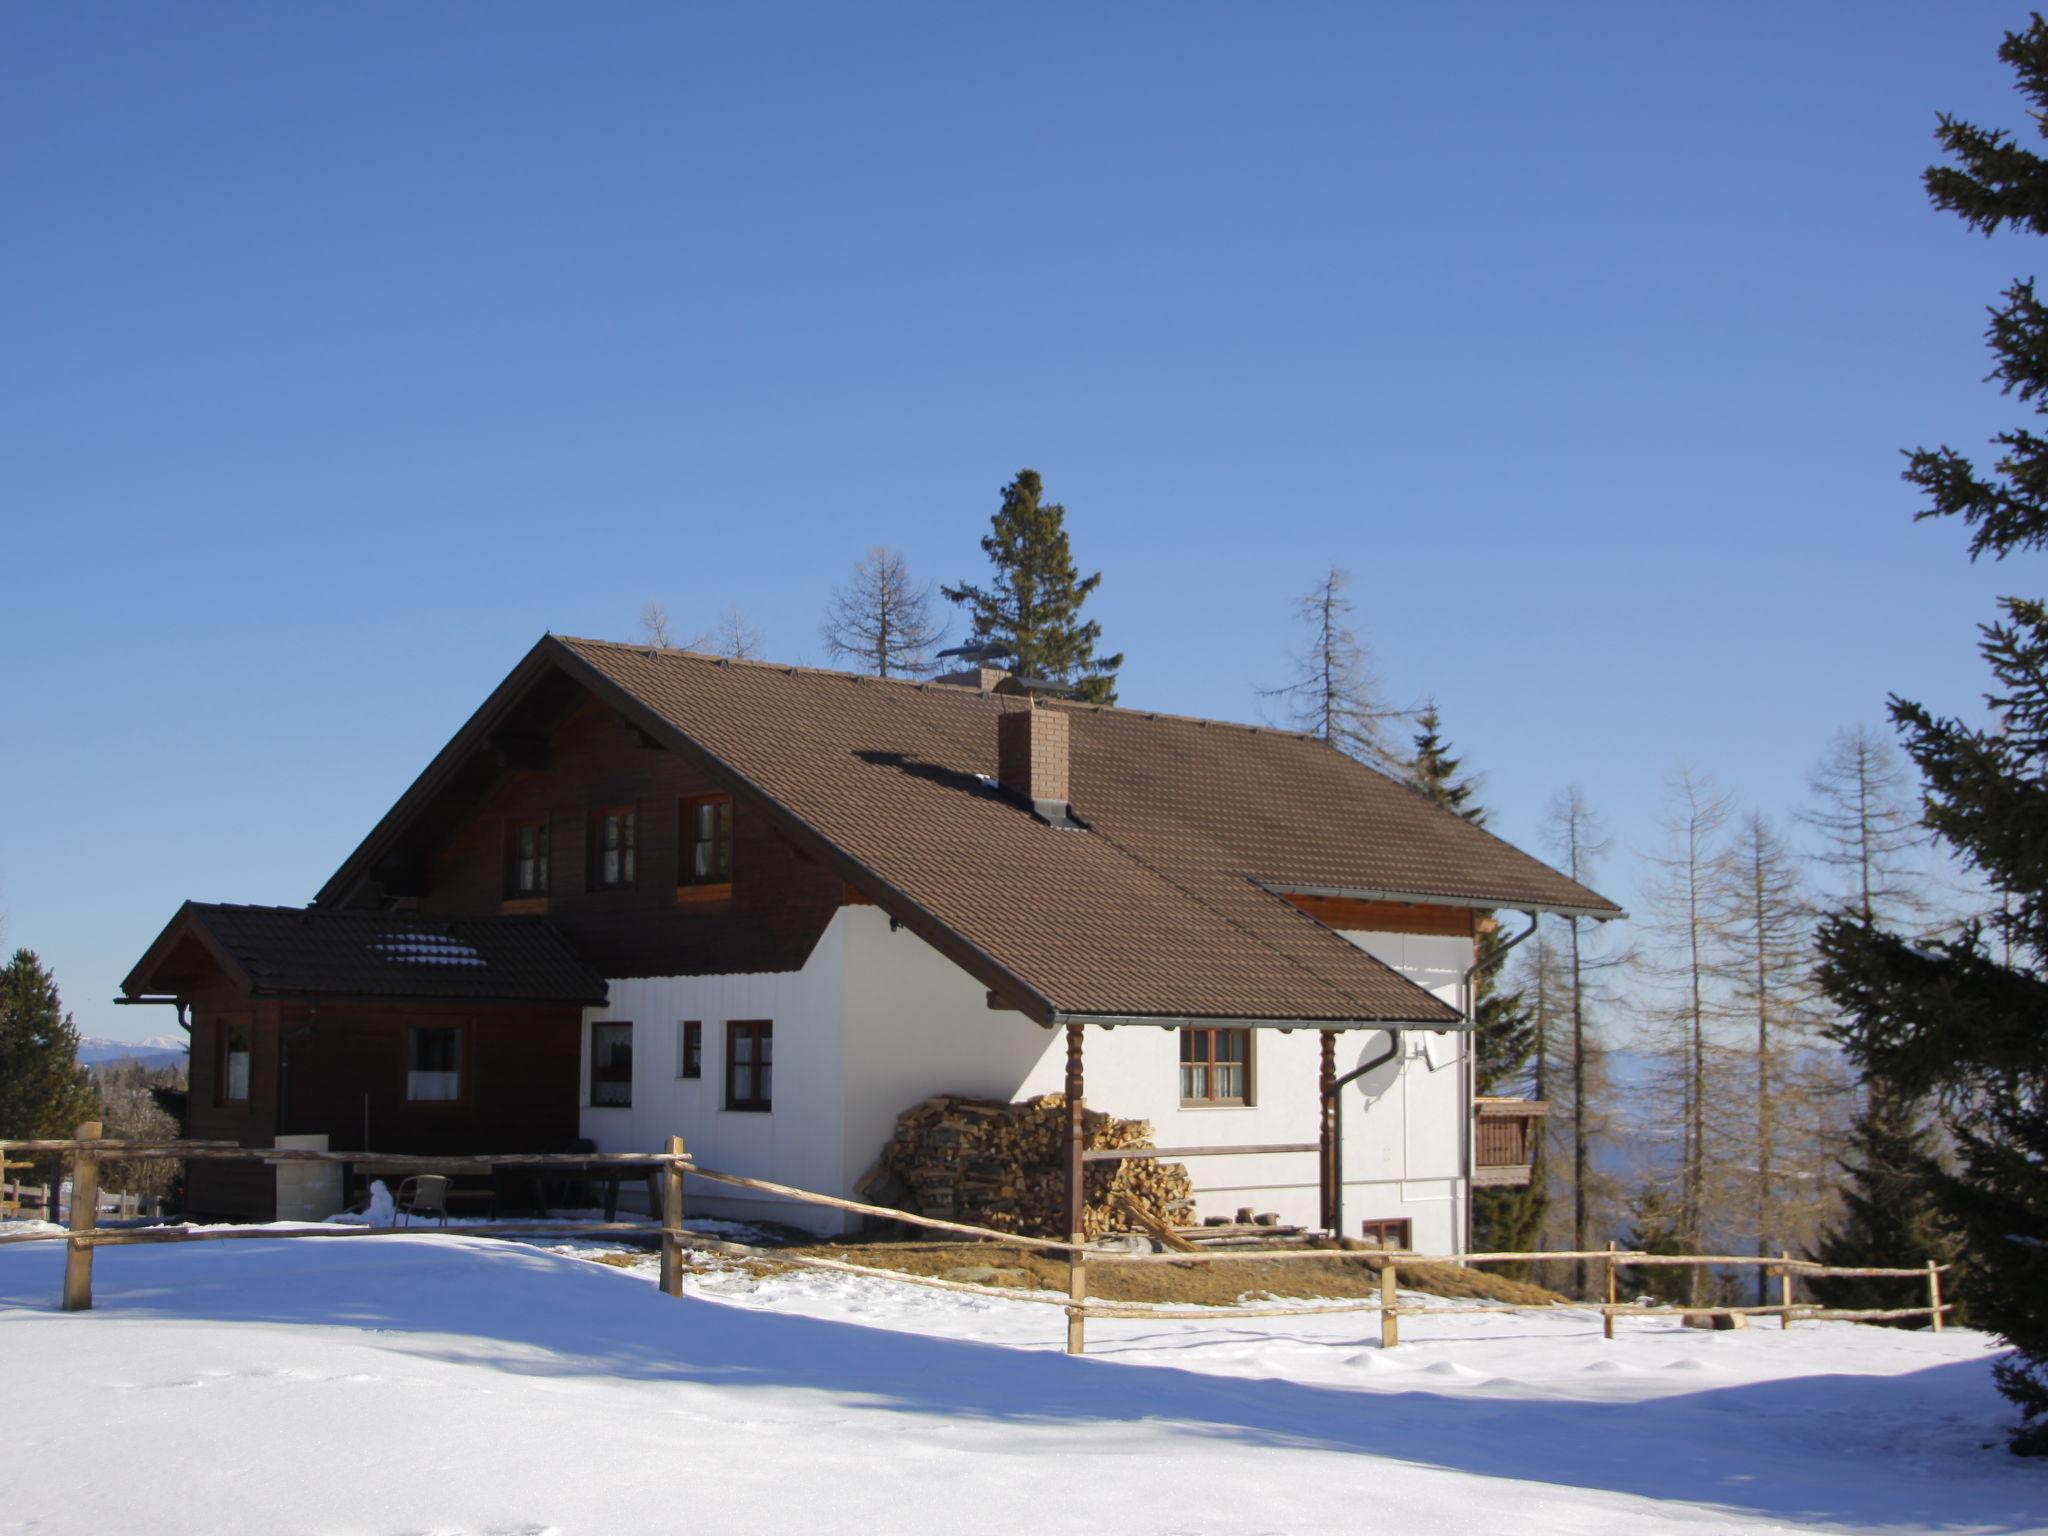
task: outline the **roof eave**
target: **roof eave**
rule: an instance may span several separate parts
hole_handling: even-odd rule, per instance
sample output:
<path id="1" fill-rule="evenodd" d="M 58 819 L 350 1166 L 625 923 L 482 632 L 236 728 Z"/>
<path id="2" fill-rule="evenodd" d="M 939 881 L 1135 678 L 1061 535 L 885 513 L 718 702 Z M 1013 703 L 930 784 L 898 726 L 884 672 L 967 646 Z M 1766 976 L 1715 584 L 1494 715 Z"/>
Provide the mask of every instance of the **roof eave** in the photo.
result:
<path id="1" fill-rule="evenodd" d="M 1244 1017 L 1185 1014 L 1126 1014 L 1054 1010 L 1051 1021 L 1054 1026 L 1077 1025 L 1107 1028 L 1127 1027 L 1190 1028 L 1246 1028 L 1288 1031 L 1303 1029 L 1339 1031 L 1378 1031 L 1416 1028 L 1439 1032 L 1467 1032 L 1474 1026 L 1461 1015 L 1447 1007 L 1442 1014 L 1425 1018 L 1381 1017 L 1376 1018 Z"/>
<path id="2" fill-rule="evenodd" d="M 1280 896 L 1301 896 L 1437 906 L 1473 910 L 1509 909 L 1605 922 L 1628 918 L 1627 911 L 1611 904 L 1594 906 L 1517 896 L 1474 897 L 1351 886 L 1326 886 L 1267 880 L 1259 882 L 1266 890 Z"/>

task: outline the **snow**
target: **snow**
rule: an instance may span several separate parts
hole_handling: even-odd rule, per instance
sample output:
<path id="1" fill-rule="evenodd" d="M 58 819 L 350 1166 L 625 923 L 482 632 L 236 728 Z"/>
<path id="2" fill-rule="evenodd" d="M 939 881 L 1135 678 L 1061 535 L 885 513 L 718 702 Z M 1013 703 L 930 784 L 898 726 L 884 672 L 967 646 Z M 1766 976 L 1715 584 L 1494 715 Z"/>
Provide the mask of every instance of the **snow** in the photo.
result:
<path id="1" fill-rule="evenodd" d="M 1404 1318 L 1399 1348 L 1380 1350 L 1373 1315 L 1189 1322 L 1091 1321 L 1087 1358 L 1065 1358 L 1058 1308 L 811 1272 L 757 1279 L 726 1268 L 692 1274 L 682 1303 L 657 1292 L 649 1258 L 622 1270 L 527 1244 L 426 1233 L 329 1241 L 209 1243 L 100 1251 L 92 1313 L 57 1311 L 62 1244 L 0 1246 L 0 1352 L 15 1413 L 0 1532 L 382 1533 L 889 1532 L 1344 1533 L 1840 1531 L 2010 1533 L 2048 1529 L 2048 1470 L 1995 1449 L 2010 1414 L 1989 1383 L 1992 1343 L 1963 1329 L 1936 1336 L 1834 1323 L 1713 1334 L 1629 1319 L 1607 1344 L 1592 1313 Z M 79 1475 L 112 1457 L 119 1475 Z"/>

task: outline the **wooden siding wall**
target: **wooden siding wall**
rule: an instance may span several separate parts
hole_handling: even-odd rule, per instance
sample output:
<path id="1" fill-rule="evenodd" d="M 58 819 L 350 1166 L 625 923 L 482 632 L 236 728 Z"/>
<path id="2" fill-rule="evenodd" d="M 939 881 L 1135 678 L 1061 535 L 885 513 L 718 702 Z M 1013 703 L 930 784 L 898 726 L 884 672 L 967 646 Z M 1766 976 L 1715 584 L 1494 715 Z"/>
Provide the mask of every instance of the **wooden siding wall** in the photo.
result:
<path id="1" fill-rule="evenodd" d="M 471 1005 L 460 1009 L 354 1002 L 311 1004 L 252 1001 L 223 989 L 194 1002 L 188 1126 L 192 1136 L 267 1147 L 281 1134 L 326 1134 L 334 1150 L 364 1149 L 366 1110 L 370 1151 L 424 1154 L 566 1150 L 578 1134 L 581 1009 Z M 197 1215 L 268 1220 L 275 1211 L 275 1172 L 264 1164 L 194 1160 L 188 1164 L 188 1208 Z M 405 1097 L 408 1028 L 452 1026 L 465 1028 L 460 1099 L 454 1103 L 412 1104 Z M 247 1105 L 223 1105 L 218 1100 L 222 1022 L 245 1016 L 253 1026 L 250 1096 Z"/>
<path id="2" fill-rule="evenodd" d="M 714 780 L 673 751 L 643 745 L 614 712 L 593 702 L 577 710 L 551 735 L 545 769 L 510 773 L 427 863 L 422 912 L 477 914 L 504 911 L 504 840 L 507 821 L 544 816 L 550 831 L 550 881 L 545 910 L 590 966 L 609 978 L 799 970 L 842 901 L 842 881 L 802 854 L 742 799 L 734 804 L 732 897 L 721 902 L 677 901 L 681 800 L 719 790 Z M 636 882 L 628 889 L 588 890 L 586 860 L 587 815 L 592 806 L 633 804 L 637 812 Z"/>
<path id="3" fill-rule="evenodd" d="M 1475 923 L 1480 914 L 1473 909 L 1431 904 L 1373 901 L 1305 895 L 1290 895 L 1292 903 L 1327 926 L 1337 930 L 1390 932 L 1437 936 L 1468 937 L 1476 934 Z"/>

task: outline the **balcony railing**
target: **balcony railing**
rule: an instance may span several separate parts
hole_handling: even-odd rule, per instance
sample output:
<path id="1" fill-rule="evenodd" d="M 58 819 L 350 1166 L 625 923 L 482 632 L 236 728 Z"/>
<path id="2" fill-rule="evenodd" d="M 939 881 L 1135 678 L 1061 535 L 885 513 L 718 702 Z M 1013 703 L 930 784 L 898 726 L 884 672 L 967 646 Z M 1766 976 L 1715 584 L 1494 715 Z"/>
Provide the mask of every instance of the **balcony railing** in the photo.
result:
<path id="1" fill-rule="evenodd" d="M 1541 1120 L 1550 1111 L 1547 1101 L 1486 1097 L 1475 1100 L 1475 1148 L 1473 1182 L 1476 1186 L 1525 1186 L 1530 1182 L 1535 1149 L 1541 1133 Z"/>

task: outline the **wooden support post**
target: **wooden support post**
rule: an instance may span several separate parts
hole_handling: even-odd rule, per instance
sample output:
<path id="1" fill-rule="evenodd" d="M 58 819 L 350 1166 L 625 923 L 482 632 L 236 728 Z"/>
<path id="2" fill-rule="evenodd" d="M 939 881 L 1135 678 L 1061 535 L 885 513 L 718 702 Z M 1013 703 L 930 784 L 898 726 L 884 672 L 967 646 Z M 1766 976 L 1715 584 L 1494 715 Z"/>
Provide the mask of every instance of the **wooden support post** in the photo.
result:
<path id="1" fill-rule="evenodd" d="M 98 1162 L 94 1153 L 79 1151 L 74 1156 L 69 1227 L 73 1236 L 68 1239 L 61 1308 L 66 1311 L 89 1310 L 92 1304 L 92 1248 L 75 1234 L 90 1232 L 96 1225 L 98 1198 Z M 79 1141 L 98 1140 L 104 1129 L 99 1121 L 79 1124 L 74 1134 Z"/>
<path id="2" fill-rule="evenodd" d="M 1078 1230 L 1070 1234 L 1070 1242 L 1075 1245 L 1069 1252 L 1069 1305 L 1067 1309 L 1067 1335 L 1066 1352 L 1070 1355 L 1082 1355 L 1085 1349 L 1085 1315 L 1078 1309 L 1085 1303 L 1087 1295 L 1086 1265 L 1081 1244 L 1084 1238 Z"/>
<path id="3" fill-rule="evenodd" d="M 1617 1244 L 1613 1239 L 1607 1242 L 1608 1257 L 1604 1260 L 1606 1305 L 1603 1309 L 1603 1337 L 1611 1341 L 1615 1336 L 1615 1308 L 1618 1304 L 1618 1273 L 1615 1255 Z"/>
<path id="4" fill-rule="evenodd" d="M 669 1163 L 662 1167 L 659 1177 L 661 1196 L 660 1214 L 663 1230 L 660 1252 L 660 1288 L 668 1296 L 680 1298 L 682 1294 L 682 1256 L 679 1240 L 674 1234 L 681 1226 L 683 1218 L 683 1171 L 677 1164 Z M 667 1139 L 666 1150 L 671 1156 L 682 1156 L 685 1150 L 684 1138 L 672 1136 Z"/>
<path id="5" fill-rule="evenodd" d="M 1083 1060 L 1083 1025 L 1070 1023 L 1067 1027 L 1067 1058 L 1065 1080 L 1068 1120 L 1066 1183 L 1067 1213 L 1066 1229 L 1070 1235 L 1083 1233 L 1085 1226 L 1084 1142 L 1085 1086 Z"/>
<path id="6" fill-rule="evenodd" d="M 1383 1348 L 1392 1348 L 1399 1344 L 1397 1288 L 1397 1265 L 1390 1260 L 1383 1264 L 1380 1274 L 1381 1342 Z"/>
<path id="7" fill-rule="evenodd" d="M 1792 1324 L 1792 1308 L 1794 1300 L 1794 1278 L 1790 1263 L 1791 1256 L 1788 1250 L 1783 1250 L 1780 1255 L 1785 1266 L 1780 1271 L 1780 1305 L 1784 1309 L 1781 1314 L 1781 1329 L 1789 1329 Z"/>
<path id="8" fill-rule="evenodd" d="M 1336 1230 L 1340 1220 L 1336 1194 L 1341 1172 L 1336 1165 L 1336 1030 L 1322 1030 L 1320 1044 L 1319 1102 L 1319 1152 L 1320 1226 L 1333 1237 L 1343 1236 Z"/>
<path id="9" fill-rule="evenodd" d="M 1929 1297 L 1931 1330 L 1937 1334 L 1944 1328 L 1943 1307 L 1939 1264 L 1930 1259 L 1927 1264 L 1927 1280 Z"/>

